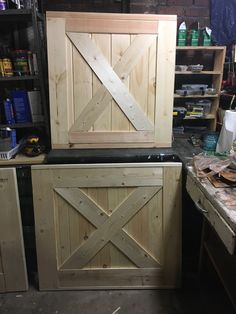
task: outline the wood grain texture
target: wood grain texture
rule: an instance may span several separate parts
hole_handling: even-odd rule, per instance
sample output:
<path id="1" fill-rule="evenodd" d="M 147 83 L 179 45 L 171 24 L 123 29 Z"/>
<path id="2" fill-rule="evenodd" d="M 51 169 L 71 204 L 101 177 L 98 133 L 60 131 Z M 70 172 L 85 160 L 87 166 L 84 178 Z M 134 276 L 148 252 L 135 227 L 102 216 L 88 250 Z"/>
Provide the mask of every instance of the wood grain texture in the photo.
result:
<path id="1" fill-rule="evenodd" d="M 28 283 L 25 258 L 22 228 L 21 221 L 19 200 L 16 174 L 16 170 L 13 168 L 0 169 L 0 197 L 1 201 L 0 216 L 0 250 L 1 266 L 0 272 L 2 273 L 0 279 L 0 289 L 5 292 L 16 291 L 24 291 L 28 289 Z"/>
<path id="2" fill-rule="evenodd" d="M 153 132 L 149 131 L 127 132 L 105 132 L 99 131 L 101 132 L 86 132 L 88 133 L 71 132 L 69 133 L 69 137 L 70 143 L 76 143 L 80 142 L 81 144 L 85 144 L 94 143 L 94 139 L 96 139 L 96 141 L 100 141 L 100 142 L 105 144 L 108 143 L 114 144 L 115 143 L 131 143 L 135 142 L 137 143 L 141 142 L 152 143 L 154 139 Z"/>
<path id="3" fill-rule="evenodd" d="M 118 76 L 114 71 L 103 55 L 94 43 L 90 40 L 86 34 L 78 34 L 67 32 L 67 35 L 95 73 L 103 84 L 126 115 L 137 130 L 152 130 L 153 126 L 152 125 L 147 118 L 140 109 L 138 105 L 135 100 L 121 81 Z"/>
<path id="4" fill-rule="evenodd" d="M 142 147 L 171 147 L 173 92 L 175 53 L 176 16 L 167 16 L 151 15 L 132 15 L 94 13 L 88 14 L 57 12 L 47 15 L 49 29 L 55 27 L 53 21 L 64 25 L 56 30 L 60 38 L 60 44 L 65 46 L 59 56 L 55 59 L 56 51 L 53 47 L 57 44 L 50 43 L 48 51 L 50 64 L 49 71 L 52 78 L 52 90 L 50 99 L 52 116 L 56 120 L 52 124 L 52 137 L 57 136 L 52 142 L 53 148 L 89 148 Z M 133 132 L 136 131 L 153 131 L 153 138 L 147 142 L 139 132 L 132 141 L 126 141 L 126 136 L 118 138 L 116 132 Z M 115 140 L 107 142 L 98 132 L 110 132 Z M 57 106 L 56 83 L 61 87 L 58 92 L 63 94 Z M 53 29 L 48 39 L 53 41 Z M 62 71 L 65 75 L 58 81 Z M 71 75 L 71 64 L 73 64 L 73 75 Z M 66 104 L 62 110 L 60 102 Z M 83 133 L 94 133 L 87 135 L 83 137 Z M 63 110 L 67 110 L 67 114 L 63 115 Z M 71 45 L 67 44 L 70 37 Z M 68 71 L 63 71 L 68 65 Z M 65 120 L 60 123 L 60 117 Z M 86 137 L 90 141 L 86 144 Z M 150 25 L 153 30 L 150 34 Z M 65 87 L 65 93 L 61 92 Z"/>
<path id="5" fill-rule="evenodd" d="M 126 202 L 129 203 L 130 199 L 141 202 L 138 198 L 141 194 L 145 193 L 145 189 L 138 188 L 138 189 L 134 191 L 122 205 L 117 208 L 115 213 L 110 216 L 106 215 L 102 209 L 101 209 L 93 202 L 77 189 L 58 189 L 57 187 L 56 192 L 59 194 L 86 218 L 91 223 L 101 231 L 97 230 L 84 244 L 80 246 L 62 266 L 63 269 L 73 269 L 77 267 L 81 268 L 86 265 L 96 253 L 110 241 L 114 244 L 138 267 L 149 267 L 154 268 L 159 264 L 140 246 L 136 243 L 122 230 L 122 226 L 127 223 L 121 219 L 117 219 L 117 215 L 124 219 L 127 214 L 135 215 L 131 212 L 128 204 L 126 208 Z M 141 206 L 136 203 L 131 205 L 135 211 L 139 211 Z M 123 207 L 128 212 L 123 214 L 122 212 Z M 152 187 L 152 190 L 156 193 L 158 189 Z M 119 225 L 115 227 L 115 221 L 119 221 Z M 108 237 L 106 240 L 104 236 L 107 232 Z M 102 241 L 99 235 L 102 231 Z M 150 200 L 145 198 L 145 203 Z M 148 187 L 146 191 L 151 190 Z M 154 196 L 151 193 L 149 197 Z M 110 230 L 110 226 L 112 226 L 112 231 Z M 130 219 L 129 215 L 126 219 Z M 85 254 L 87 248 L 88 253 Z M 144 198 L 143 194 L 141 198 Z M 91 247 L 93 244 L 93 250 Z"/>
<path id="6" fill-rule="evenodd" d="M 37 242 L 37 252 L 38 256 L 40 289 L 79 289 L 124 288 L 177 287 L 179 283 L 181 257 L 180 223 L 181 219 L 180 206 L 180 177 L 181 167 L 178 163 L 156 164 L 129 164 L 79 165 L 54 165 L 36 166 L 32 168 L 33 180 L 36 184 L 34 191 Z M 46 198 L 42 196 L 46 190 L 50 190 Z M 47 223 L 47 228 L 43 228 L 41 220 Z M 41 207 L 46 208 L 38 213 Z M 87 274 L 87 283 L 84 282 Z"/>
<path id="7" fill-rule="evenodd" d="M 48 11 L 47 14 L 47 18 L 63 18 L 67 19 L 74 18 L 80 18 L 86 20 L 95 18 L 105 20 L 103 19 L 114 20 L 112 19 L 130 20 L 130 19 L 142 21 L 142 20 L 146 20 L 148 19 L 154 21 L 160 21 L 164 20 L 165 21 L 167 20 L 176 21 L 177 19 L 176 15 L 165 15 L 147 14 L 149 15 L 141 14 L 127 14 L 121 13 L 123 14 L 117 13 L 102 13 L 96 14 L 98 13 L 72 12 L 64 12 L 52 11 Z M 210 49 L 210 47 L 206 47 L 206 49 Z"/>
<path id="8" fill-rule="evenodd" d="M 130 46 L 125 45 L 125 49 L 124 53 L 120 50 L 119 51 L 118 61 L 116 63 L 114 67 L 114 71 L 122 81 L 126 80 L 134 66 L 139 60 L 145 50 L 147 50 L 151 43 L 155 40 L 155 36 L 142 35 L 144 36 L 136 36 Z M 101 85 L 92 98 L 88 103 L 79 116 L 72 127 L 70 131 L 88 131 L 107 106 L 107 105 L 112 99 L 112 95 L 108 91 L 104 85 Z M 118 36 L 113 36 L 112 47 L 112 59 L 114 63 L 114 53 L 117 59 L 116 50 L 115 51 L 113 40 L 117 45 Z M 115 115 L 112 121 L 114 125 L 116 122 L 118 117 Z M 125 38 L 129 43 L 130 38 L 126 36 Z M 124 37 L 120 35 L 121 37 L 120 42 L 122 38 L 122 45 Z M 116 129 L 121 129 L 111 125 Z M 118 49 L 122 49 L 119 47 L 115 47 Z"/>
<path id="9" fill-rule="evenodd" d="M 123 270 L 117 269 L 108 270 L 106 269 L 101 269 L 97 270 L 85 270 L 59 271 L 60 288 L 63 289 L 123 289 L 133 287 L 133 289 L 163 288 L 174 288 L 174 286 L 166 284 L 163 278 L 163 273 L 161 269 L 121 269 Z"/>
<path id="10" fill-rule="evenodd" d="M 156 90 L 155 125 L 155 143 L 169 143 L 168 147 L 171 146 L 172 140 L 173 101 L 174 87 L 174 77 L 173 75 L 175 67 L 175 50 L 176 30 L 176 26 L 174 22 L 168 21 L 163 21 L 159 23 L 159 31 L 158 40 L 157 55 L 156 72 L 157 70 L 156 83 Z M 166 40 L 168 37 L 168 41 Z"/>
<path id="11" fill-rule="evenodd" d="M 163 244 L 164 250 L 163 255 L 163 262 L 165 266 L 165 271 L 164 275 L 167 281 L 174 283 L 176 287 L 180 287 L 181 283 L 181 262 L 182 242 L 181 238 L 182 234 L 182 174 L 181 167 L 177 166 L 173 168 L 165 167 L 164 170 L 163 198 L 163 208 L 165 209 L 163 212 Z"/>
<path id="12" fill-rule="evenodd" d="M 71 103 L 68 103 L 68 97 L 70 98 L 71 93 L 68 93 L 68 88 L 69 82 L 67 69 L 67 56 L 70 61 L 71 57 L 66 55 L 66 50 L 67 42 L 65 36 L 61 35 L 65 33 L 65 21 L 62 19 L 49 19 L 47 22 L 47 31 L 48 53 L 48 62 L 49 90 L 50 105 L 51 111 L 50 117 L 51 129 L 51 135 L 52 143 L 68 143 L 68 132 L 69 128 L 68 119 L 68 110 Z"/>
<path id="13" fill-rule="evenodd" d="M 72 166 L 72 168 L 65 169 L 62 165 L 61 169 L 57 168 L 57 174 L 53 178 L 53 183 L 58 187 L 100 187 L 105 187 L 110 186 L 117 187 L 121 186 L 126 187 L 134 187 L 139 186 L 141 179 L 142 183 L 142 186 L 163 186 L 163 171 L 161 167 L 155 168 L 146 168 L 145 166 L 139 169 L 139 167 L 135 168 L 128 167 L 122 168 L 112 168 L 106 167 L 105 163 L 100 169 L 98 165 L 95 170 L 90 168 L 81 169 L 77 169 Z"/>
<path id="14" fill-rule="evenodd" d="M 32 171 L 33 200 L 34 204 L 34 213 L 36 228 L 36 237 L 37 255 L 38 271 L 40 275 L 40 280 L 39 289 L 48 289 L 50 286 L 56 289 L 58 285 L 57 278 L 57 260 L 55 236 L 55 231 L 58 227 L 55 222 L 54 207 L 54 198 L 52 186 L 52 175 L 50 172 L 38 171 Z"/>

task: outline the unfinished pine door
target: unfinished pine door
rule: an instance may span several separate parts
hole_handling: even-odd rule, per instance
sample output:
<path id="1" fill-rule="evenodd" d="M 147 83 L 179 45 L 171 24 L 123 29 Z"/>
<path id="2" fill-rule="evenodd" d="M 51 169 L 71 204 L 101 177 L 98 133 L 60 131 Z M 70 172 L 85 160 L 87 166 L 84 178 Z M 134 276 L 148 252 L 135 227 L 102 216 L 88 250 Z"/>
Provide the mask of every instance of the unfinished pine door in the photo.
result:
<path id="1" fill-rule="evenodd" d="M 176 16 L 127 14 L 47 12 L 47 31 L 51 124 L 52 148 L 149 147 L 167 147 L 171 145 L 174 80 L 176 29 Z"/>
<path id="2" fill-rule="evenodd" d="M 159 164 L 120 164 L 86 165 L 63 165 L 33 166 L 32 173 L 35 216 L 37 256 L 38 260 L 39 282 L 41 290 L 56 289 L 133 288 L 176 287 L 180 284 L 181 265 L 181 165 L 177 163 L 173 164 L 168 163 L 163 166 Z"/>
<path id="3" fill-rule="evenodd" d="M 0 203 L 1 201 L 0 210 L 0 292 L 23 291 L 28 289 L 28 284 L 24 249 L 20 210 L 18 192 L 16 174 L 16 170 L 13 168 L 2 168 L 0 171 Z"/>

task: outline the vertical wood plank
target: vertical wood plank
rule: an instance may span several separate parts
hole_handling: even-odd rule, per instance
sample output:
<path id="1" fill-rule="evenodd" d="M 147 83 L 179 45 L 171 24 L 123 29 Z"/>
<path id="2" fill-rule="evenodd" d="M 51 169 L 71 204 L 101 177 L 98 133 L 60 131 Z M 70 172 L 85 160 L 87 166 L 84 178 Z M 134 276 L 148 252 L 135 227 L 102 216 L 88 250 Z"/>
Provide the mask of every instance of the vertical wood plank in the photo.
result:
<path id="1" fill-rule="evenodd" d="M 16 170 L 13 168 L 6 168 L 4 169 L 0 169 L 0 198 L 1 202 L 0 213 L 0 241 L 2 264 L 2 270 L 4 274 L 5 286 L 6 291 L 23 291 L 28 289 L 27 272 L 24 251 L 23 235 L 22 230 L 20 208 L 16 175 Z"/>
<path id="2" fill-rule="evenodd" d="M 175 59 L 176 39 L 176 22 L 172 21 L 159 21 L 157 55 L 156 74 L 157 72 L 156 85 L 156 101 L 155 124 L 155 141 L 158 146 L 170 147 L 172 142 L 172 124 L 173 116 L 172 118 L 173 106 L 174 84 Z"/>
<path id="3" fill-rule="evenodd" d="M 148 252 L 161 264 L 162 258 L 163 247 L 162 230 L 162 209 L 163 211 L 162 202 L 162 191 L 161 186 L 159 192 L 152 197 L 149 201 L 132 219 L 124 228 L 128 234 L 132 236 L 141 247 Z"/>
<path id="4" fill-rule="evenodd" d="M 142 113 L 143 111 L 147 116 L 147 110 L 148 88 L 148 62 L 149 50 L 147 46 L 147 49 L 143 52 L 142 56 L 137 64 L 133 69 L 130 76 L 130 91 L 136 101 L 142 109 Z M 134 41 L 135 37 L 136 36 L 132 36 Z"/>
<path id="5" fill-rule="evenodd" d="M 87 268 L 98 268 L 100 267 L 107 268 L 111 266 L 110 255 L 110 244 L 108 243 L 101 251 L 96 254 L 90 262 L 84 267 Z M 108 213 L 109 209 L 108 198 L 108 189 L 106 188 L 97 188 L 95 189 L 88 189 L 89 193 L 87 194 L 93 197 L 91 198 L 96 201 L 96 205 L 97 203 L 104 211 Z"/>
<path id="6" fill-rule="evenodd" d="M 67 44 L 67 41 L 65 33 L 65 21 L 63 18 L 53 19 L 48 18 L 47 23 L 47 32 L 48 54 L 48 68 L 49 84 L 50 112 L 51 132 L 52 144 L 67 144 L 68 142 L 69 121 L 68 120 L 68 101 L 71 96 L 71 85 L 68 91 L 68 73 L 67 69 L 68 67 L 67 52 L 66 48 Z"/>
<path id="7" fill-rule="evenodd" d="M 118 34 L 113 34 L 112 37 L 112 65 L 114 69 L 115 64 L 118 62 L 125 52 L 130 45 L 130 35 Z M 120 130 L 124 131 L 129 129 L 130 124 L 126 116 L 125 115 L 114 100 L 112 102 L 112 130 L 116 131 Z M 129 88 L 129 77 L 123 81 L 125 85 Z"/>
<path id="8" fill-rule="evenodd" d="M 114 188 L 110 187 L 108 191 L 108 197 L 109 209 L 107 213 L 110 215 L 114 212 L 116 208 L 128 195 L 128 194 L 134 190 L 133 188 Z M 133 263 L 120 252 L 115 246 L 111 246 L 110 248 L 111 262 L 111 267 L 114 268 L 120 268 L 124 267 L 131 268 L 136 267 Z"/>
<path id="9" fill-rule="evenodd" d="M 157 41 L 154 41 L 152 45 L 151 45 L 149 49 L 148 66 L 148 90 L 147 97 L 148 95 L 147 104 L 147 115 L 149 119 L 153 124 L 154 126 L 155 120 L 155 110 L 156 96 L 155 98 L 156 92 L 156 69 L 157 45 Z"/>
<path id="10" fill-rule="evenodd" d="M 67 67 L 67 92 L 68 90 L 67 98 L 68 126 L 68 131 L 73 124 L 75 119 L 74 108 L 74 101 L 73 76 L 73 69 L 74 67 L 72 51 L 73 47 L 71 41 L 66 37 L 65 36 L 66 42 L 66 47 Z"/>
<path id="11" fill-rule="evenodd" d="M 182 246 L 181 235 L 181 223 L 182 219 L 181 204 L 182 199 L 181 195 L 182 187 L 181 166 L 174 167 L 165 167 L 164 170 L 163 202 L 163 233 L 164 241 L 163 239 L 164 254 L 163 261 L 165 268 L 165 278 L 166 282 L 170 282 L 177 287 L 180 286 L 181 276 L 181 251 Z"/>
<path id="12" fill-rule="evenodd" d="M 38 268 L 38 272 L 40 275 L 39 288 L 43 290 L 52 289 L 58 289 L 58 284 L 57 271 L 58 265 L 57 260 L 59 260 L 58 253 L 56 247 L 56 235 L 55 228 L 56 230 L 55 217 L 55 197 L 53 187 L 53 171 L 45 171 L 37 170 L 32 167 L 33 202 L 34 202 L 35 229 L 36 237 L 37 256 Z"/>
<path id="13" fill-rule="evenodd" d="M 73 44 L 73 61 L 74 69 L 73 73 L 74 95 L 74 104 L 75 120 L 76 120 L 84 108 L 90 100 L 92 97 L 92 71 L 85 61 L 79 53 L 77 49 L 76 49 Z M 90 33 L 87 37 L 91 37 Z"/>
<path id="14" fill-rule="evenodd" d="M 93 34 L 92 37 L 93 41 L 94 41 L 101 51 L 103 55 L 110 64 L 111 60 L 111 35 L 109 34 Z M 94 124 L 94 131 L 100 131 L 111 130 L 111 102 L 109 102 L 109 104 L 98 118 Z M 100 81 L 94 73 L 93 76 L 93 94 L 95 94 L 98 89 L 101 85 Z"/>

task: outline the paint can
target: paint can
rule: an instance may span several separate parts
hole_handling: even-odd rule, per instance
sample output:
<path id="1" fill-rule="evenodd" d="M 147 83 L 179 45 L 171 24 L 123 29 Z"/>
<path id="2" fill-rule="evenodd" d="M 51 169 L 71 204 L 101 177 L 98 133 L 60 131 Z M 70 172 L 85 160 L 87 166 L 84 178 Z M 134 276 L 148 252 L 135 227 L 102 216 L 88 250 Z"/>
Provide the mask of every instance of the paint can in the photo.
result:
<path id="1" fill-rule="evenodd" d="M 3 58 L 5 59 L 2 59 L 3 68 L 4 74 L 4 76 L 9 76 L 7 77 L 13 76 L 13 69 L 11 59 L 7 58 Z"/>

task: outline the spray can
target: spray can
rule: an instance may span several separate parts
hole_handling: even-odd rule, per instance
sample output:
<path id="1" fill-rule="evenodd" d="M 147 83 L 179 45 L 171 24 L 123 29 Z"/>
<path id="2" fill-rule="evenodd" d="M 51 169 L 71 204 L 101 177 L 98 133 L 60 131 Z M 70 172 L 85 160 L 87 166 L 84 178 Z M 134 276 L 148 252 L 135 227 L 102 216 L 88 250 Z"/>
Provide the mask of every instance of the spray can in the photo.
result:
<path id="1" fill-rule="evenodd" d="M 8 97 L 4 102 L 5 119 L 6 123 L 9 124 L 13 124 L 15 123 L 15 119 L 13 109 L 13 105 L 10 99 Z"/>

